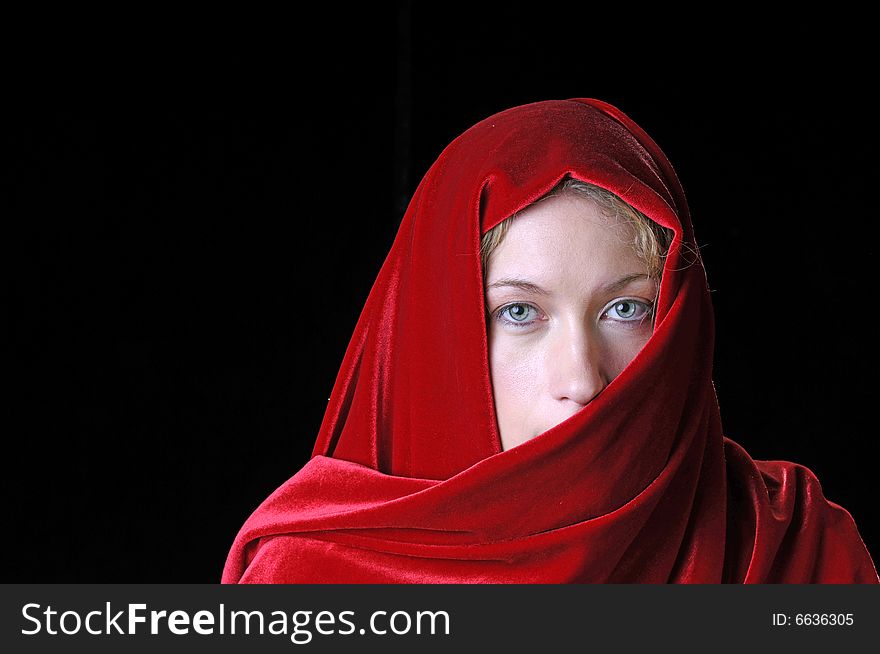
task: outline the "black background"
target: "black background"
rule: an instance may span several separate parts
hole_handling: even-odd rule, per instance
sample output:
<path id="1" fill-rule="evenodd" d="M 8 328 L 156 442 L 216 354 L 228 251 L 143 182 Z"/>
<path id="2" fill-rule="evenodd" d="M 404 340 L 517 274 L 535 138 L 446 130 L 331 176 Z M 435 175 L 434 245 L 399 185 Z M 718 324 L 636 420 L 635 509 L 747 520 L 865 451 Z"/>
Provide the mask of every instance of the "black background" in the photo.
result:
<path id="1" fill-rule="evenodd" d="M 264 15 L 257 30 L 172 39 L 45 39 L 28 42 L 6 59 L 3 143 L 5 157 L 3 238 L 7 413 L 1 488 L 11 517 L 4 527 L 6 582 L 216 582 L 238 527 L 261 500 L 300 468 L 309 456 L 345 347 L 413 189 L 443 148 L 463 130 L 498 110 L 536 100 L 591 96 L 614 103 L 650 133 L 673 161 L 688 196 L 715 303 L 717 326 L 715 380 L 726 433 L 757 459 L 793 460 L 815 471 L 828 498 L 850 510 L 872 555 L 880 552 L 880 518 L 872 475 L 875 454 L 875 321 L 877 144 L 873 98 L 876 68 L 863 16 L 788 17 L 772 23 L 752 17 L 690 15 L 688 26 L 671 16 L 602 15 L 576 6 L 469 4 L 466 10 L 394 3 L 366 8 L 317 7 L 293 20 Z"/>

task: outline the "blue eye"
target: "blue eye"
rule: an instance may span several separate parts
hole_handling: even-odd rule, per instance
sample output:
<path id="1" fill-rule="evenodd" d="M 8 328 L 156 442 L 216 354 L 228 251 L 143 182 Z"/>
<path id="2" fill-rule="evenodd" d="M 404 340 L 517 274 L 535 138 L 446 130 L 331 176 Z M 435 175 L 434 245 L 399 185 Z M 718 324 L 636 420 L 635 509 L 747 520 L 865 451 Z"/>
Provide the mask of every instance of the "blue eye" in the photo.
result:
<path id="1" fill-rule="evenodd" d="M 614 320 L 625 322 L 631 322 L 642 321 L 650 316 L 652 311 L 652 306 L 643 302 L 631 299 L 622 299 L 614 302 L 605 313 Z"/>
<path id="2" fill-rule="evenodd" d="M 631 299 L 621 299 L 615 301 L 603 312 L 602 317 L 606 317 L 615 322 L 631 326 L 641 325 L 653 316 L 653 305 L 642 301 Z M 513 303 L 503 307 L 497 311 L 495 319 L 502 324 L 515 328 L 524 328 L 532 326 L 539 312 L 534 306 L 526 303 Z"/>
<path id="3" fill-rule="evenodd" d="M 534 307 L 528 304 L 522 303 L 515 303 L 505 306 L 498 312 L 497 317 L 498 321 L 517 327 L 528 326 L 532 321 L 526 319 L 531 311 L 535 311 Z M 506 314 L 511 317 L 510 319 L 502 317 Z"/>

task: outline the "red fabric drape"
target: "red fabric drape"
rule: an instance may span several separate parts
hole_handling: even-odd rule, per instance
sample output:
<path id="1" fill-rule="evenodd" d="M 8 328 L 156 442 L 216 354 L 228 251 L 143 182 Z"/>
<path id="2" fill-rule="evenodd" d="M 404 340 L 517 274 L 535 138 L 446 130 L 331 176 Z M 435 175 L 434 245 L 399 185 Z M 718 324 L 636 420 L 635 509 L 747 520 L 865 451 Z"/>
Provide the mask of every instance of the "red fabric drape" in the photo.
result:
<path id="1" fill-rule="evenodd" d="M 816 476 L 806 467 L 785 461 L 756 461 L 724 434 L 711 377 L 714 325 L 705 271 L 697 249 L 685 196 L 672 166 L 653 140 L 618 109 L 594 99 L 536 102 L 500 112 L 471 127 L 444 150 L 419 184 L 360 316 L 337 377 L 310 461 L 258 507 L 245 523 L 233 544 L 221 578 L 226 583 L 879 583 L 880 579 L 850 513 L 825 498 Z M 489 370 L 479 243 L 481 234 L 548 192 L 565 174 L 609 189 L 675 234 L 663 273 L 653 335 L 632 362 L 592 402 L 563 422 L 517 447 L 502 452 L 496 423 Z"/>

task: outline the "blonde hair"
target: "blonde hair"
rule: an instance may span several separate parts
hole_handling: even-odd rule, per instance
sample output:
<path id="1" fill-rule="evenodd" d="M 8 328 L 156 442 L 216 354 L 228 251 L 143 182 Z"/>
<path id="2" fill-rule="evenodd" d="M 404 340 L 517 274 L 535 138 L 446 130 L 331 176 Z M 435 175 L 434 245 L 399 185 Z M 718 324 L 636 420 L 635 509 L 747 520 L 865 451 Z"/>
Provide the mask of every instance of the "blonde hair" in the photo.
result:
<path id="1" fill-rule="evenodd" d="M 549 192 L 535 203 L 565 193 L 573 193 L 591 200 L 609 218 L 615 217 L 624 219 L 632 228 L 632 238 L 631 245 L 638 257 L 645 262 L 650 277 L 660 280 L 666 255 L 674 235 L 673 231 L 658 224 L 611 192 L 593 184 L 566 177 Z M 503 240 L 512 222 L 521 212 L 517 212 L 504 220 L 484 234 L 481 240 L 481 254 L 484 284 L 486 280 L 489 259 L 492 253 Z"/>

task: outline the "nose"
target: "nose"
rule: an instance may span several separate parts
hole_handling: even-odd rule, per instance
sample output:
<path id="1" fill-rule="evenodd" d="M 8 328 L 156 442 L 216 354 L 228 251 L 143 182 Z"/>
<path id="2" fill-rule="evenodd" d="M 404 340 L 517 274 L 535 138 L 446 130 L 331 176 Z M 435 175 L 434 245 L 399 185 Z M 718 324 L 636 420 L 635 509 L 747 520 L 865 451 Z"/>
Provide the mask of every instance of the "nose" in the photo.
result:
<path id="1" fill-rule="evenodd" d="M 608 384 L 610 379 L 607 373 L 603 344 L 598 334 L 591 332 L 588 326 L 571 324 L 560 328 L 554 336 L 553 346 L 548 350 L 551 389 L 555 400 L 570 400 L 582 406 L 593 400 Z"/>

